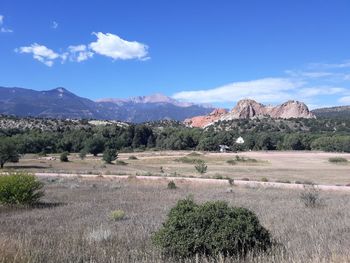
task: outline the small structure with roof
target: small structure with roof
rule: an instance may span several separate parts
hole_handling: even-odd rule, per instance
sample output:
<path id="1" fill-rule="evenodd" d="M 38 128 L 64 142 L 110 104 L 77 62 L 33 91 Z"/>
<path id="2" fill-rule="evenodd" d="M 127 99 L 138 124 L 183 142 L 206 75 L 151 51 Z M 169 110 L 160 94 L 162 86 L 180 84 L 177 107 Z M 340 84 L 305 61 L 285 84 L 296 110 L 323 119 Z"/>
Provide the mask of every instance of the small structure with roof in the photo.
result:
<path id="1" fill-rule="evenodd" d="M 230 147 L 226 145 L 219 145 L 220 151 L 221 152 L 223 153 L 228 151 L 229 149 L 230 151 Z"/>

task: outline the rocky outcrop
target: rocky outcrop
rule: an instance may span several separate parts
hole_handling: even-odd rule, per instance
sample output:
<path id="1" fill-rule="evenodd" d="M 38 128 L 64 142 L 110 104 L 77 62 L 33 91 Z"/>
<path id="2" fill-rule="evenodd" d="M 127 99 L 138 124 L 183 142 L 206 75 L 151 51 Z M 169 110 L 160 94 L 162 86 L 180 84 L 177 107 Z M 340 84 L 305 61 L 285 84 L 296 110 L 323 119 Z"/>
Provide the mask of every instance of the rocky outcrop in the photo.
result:
<path id="1" fill-rule="evenodd" d="M 280 105 L 274 106 L 266 106 L 253 100 L 246 99 L 244 100 L 240 100 L 237 104 L 232 110 L 232 111 L 222 117 L 221 120 L 244 119 L 263 117 L 280 118 L 288 119 L 291 118 L 315 118 L 314 114 L 310 112 L 307 106 L 302 102 L 291 100 L 284 103 Z"/>
<path id="2" fill-rule="evenodd" d="M 206 116 L 199 116 L 187 119 L 183 122 L 187 125 L 193 127 L 204 127 L 218 120 L 223 116 L 229 112 L 225 109 L 216 109 L 208 115 Z"/>
<path id="3" fill-rule="evenodd" d="M 229 112 L 225 110 L 221 109 L 216 110 L 207 116 L 200 116 L 185 120 L 185 124 L 194 127 L 205 127 L 217 121 L 222 120 L 247 119 L 268 117 L 273 118 L 281 118 L 285 119 L 294 118 L 315 118 L 315 115 L 309 111 L 308 107 L 302 102 L 292 100 L 276 106 L 266 106 L 253 100 L 249 99 L 239 100 L 235 107 Z"/>

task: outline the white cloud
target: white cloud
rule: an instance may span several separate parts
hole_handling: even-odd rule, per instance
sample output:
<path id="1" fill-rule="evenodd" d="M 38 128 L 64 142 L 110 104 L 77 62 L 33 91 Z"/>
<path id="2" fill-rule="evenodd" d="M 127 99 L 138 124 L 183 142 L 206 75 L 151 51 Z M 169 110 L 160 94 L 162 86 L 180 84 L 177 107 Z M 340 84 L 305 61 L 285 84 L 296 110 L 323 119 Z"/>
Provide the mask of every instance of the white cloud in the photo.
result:
<path id="1" fill-rule="evenodd" d="M 346 60 L 340 63 L 311 63 L 307 66 L 310 68 L 314 68 L 329 69 L 339 69 L 350 68 L 350 61 L 348 60 Z"/>
<path id="2" fill-rule="evenodd" d="M 3 26 L 4 22 L 4 18 L 6 18 L 2 15 L 0 15 L 0 32 L 3 33 L 11 33 L 14 31 L 11 29 L 7 28 Z"/>
<path id="3" fill-rule="evenodd" d="M 344 104 L 350 104 L 350 96 L 346 96 L 339 98 L 338 102 Z"/>
<path id="4" fill-rule="evenodd" d="M 68 48 L 70 55 L 70 57 L 69 55 L 71 61 L 81 62 L 93 57 L 94 53 L 90 51 L 86 45 L 78 45 L 74 46 L 69 46 Z"/>
<path id="5" fill-rule="evenodd" d="M 96 53 L 102 55 L 112 58 L 116 60 L 119 59 L 123 60 L 132 59 L 139 59 L 141 60 L 148 59 L 147 54 L 148 56 L 148 46 L 144 44 L 134 41 L 128 41 L 124 40 L 118 36 L 110 33 L 105 33 L 100 32 L 96 33 L 92 33 L 97 37 L 97 41 L 90 43 L 89 47 Z"/>
<path id="6" fill-rule="evenodd" d="M 41 62 L 50 67 L 54 64 L 54 60 L 55 60 L 61 57 L 60 55 L 56 53 L 52 50 L 43 45 L 40 45 L 36 43 L 35 43 L 30 46 L 26 46 L 15 49 L 16 52 L 21 53 L 25 53 L 32 54 L 34 59 L 35 59 Z"/>
<path id="7" fill-rule="evenodd" d="M 70 45 L 65 52 L 57 53 L 43 45 L 35 43 L 30 46 L 21 47 L 14 50 L 19 53 L 33 53 L 33 58 L 41 62 L 50 67 L 54 64 L 54 60 L 61 59 L 62 64 L 68 60 L 74 62 L 81 62 L 90 59 L 96 54 L 103 55 L 115 59 L 120 59 L 124 60 L 131 59 L 136 59 L 145 60 L 149 59 L 147 50 L 147 46 L 136 41 L 130 42 L 122 39 L 116 35 L 109 33 L 104 34 L 100 32 L 98 33 L 92 33 L 98 37 L 97 42 L 93 42 L 87 45 L 82 44 L 80 45 Z M 0 16 L 0 22 L 4 18 Z"/>
<path id="8" fill-rule="evenodd" d="M 57 29 L 59 25 L 56 21 L 53 21 L 51 27 L 53 29 Z"/>
<path id="9" fill-rule="evenodd" d="M 187 101 L 191 101 L 199 103 L 224 103 L 236 101 L 245 98 L 251 98 L 262 102 L 273 103 L 294 98 L 290 91 L 294 92 L 303 85 L 303 82 L 287 78 L 266 78 L 257 80 L 242 82 L 236 82 L 232 83 L 212 89 L 195 91 L 185 91 L 174 94 L 173 98 Z"/>
<path id="10" fill-rule="evenodd" d="M 312 97 L 322 95 L 328 95 L 343 94 L 347 92 L 347 89 L 340 87 L 322 86 L 318 86 L 320 87 L 310 87 L 299 90 L 300 97 L 304 97 L 302 98 L 308 97 Z"/>

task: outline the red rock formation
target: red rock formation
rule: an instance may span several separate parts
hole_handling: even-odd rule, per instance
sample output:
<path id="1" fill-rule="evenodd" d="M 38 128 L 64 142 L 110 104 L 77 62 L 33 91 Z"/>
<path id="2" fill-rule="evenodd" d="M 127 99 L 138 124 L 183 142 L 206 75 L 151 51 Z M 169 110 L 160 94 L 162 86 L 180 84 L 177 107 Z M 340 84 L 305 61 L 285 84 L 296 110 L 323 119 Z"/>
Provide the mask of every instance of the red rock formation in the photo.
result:
<path id="1" fill-rule="evenodd" d="M 274 106 L 266 106 L 253 100 L 248 99 L 238 101 L 237 105 L 229 112 L 223 109 L 217 109 L 207 116 L 200 116 L 185 120 L 184 123 L 190 126 L 195 127 L 205 127 L 219 120 L 247 119 L 263 117 L 280 118 L 288 119 L 289 118 L 315 118 L 315 115 L 309 111 L 308 107 L 302 102 L 296 101 L 288 101 L 280 105 Z"/>
<path id="2" fill-rule="evenodd" d="M 188 119 L 185 120 L 184 123 L 189 126 L 194 127 L 204 127 L 211 123 L 212 123 L 218 120 L 223 116 L 229 112 L 225 109 L 216 109 L 208 115 L 206 116 L 198 116 Z"/>

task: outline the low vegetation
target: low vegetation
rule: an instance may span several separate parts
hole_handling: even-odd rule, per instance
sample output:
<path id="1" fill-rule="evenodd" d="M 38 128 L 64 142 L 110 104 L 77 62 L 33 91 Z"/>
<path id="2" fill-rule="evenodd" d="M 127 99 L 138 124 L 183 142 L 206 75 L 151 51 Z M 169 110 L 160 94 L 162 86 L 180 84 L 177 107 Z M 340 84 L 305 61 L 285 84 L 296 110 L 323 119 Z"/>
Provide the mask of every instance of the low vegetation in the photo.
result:
<path id="1" fill-rule="evenodd" d="M 223 256 L 244 256 L 249 252 L 255 251 L 258 252 L 265 251 L 271 247 L 272 243 L 269 232 L 262 226 L 255 214 L 247 209 L 243 208 L 230 207 L 226 202 L 219 201 L 207 202 L 201 205 L 196 204 L 192 199 L 179 200 L 177 205 L 169 211 L 168 217 L 162 228 L 153 236 L 153 242 L 164 251 L 167 256 L 184 258 L 193 257 L 197 254 L 214 257 Z"/>
<path id="2" fill-rule="evenodd" d="M 258 160 L 253 158 L 249 158 L 242 156 L 236 155 L 234 159 L 227 160 L 226 162 L 229 164 L 234 165 L 238 163 L 258 163 Z"/>
<path id="3" fill-rule="evenodd" d="M 322 200 L 320 197 L 320 191 L 313 185 L 304 185 L 304 191 L 300 194 L 300 198 L 303 203 L 305 206 L 306 207 L 313 208 L 320 207 L 322 204 Z"/>
<path id="4" fill-rule="evenodd" d="M 68 157 L 69 153 L 68 152 L 64 152 L 60 154 L 60 161 L 63 162 L 68 162 L 69 161 Z"/>
<path id="5" fill-rule="evenodd" d="M 207 168 L 208 168 L 205 162 L 199 162 L 199 163 L 195 165 L 195 169 L 198 173 L 203 174 L 207 172 Z"/>
<path id="6" fill-rule="evenodd" d="M 350 262 L 350 241 L 347 230 L 349 225 L 350 207 L 347 193 L 330 191 L 322 193 L 322 198 L 327 201 L 320 209 L 312 209 L 304 205 L 300 200 L 300 190 L 277 189 L 254 189 L 234 186 L 233 191 L 227 192 L 226 186 L 207 184 L 193 184 L 179 180 L 177 190 L 167 190 L 167 181 L 163 180 L 147 183 L 140 180 L 110 180 L 75 178 L 41 178 L 45 185 L 45 202 L 58 205 L 42 206 L 35 206 L 25 209 L 0 205 L 0 262 L 48 262 L 52 263 L 67 262 L 97 262 L 101 263 L 132 262 L 158 263 L 179 262 L 181 261 L 164 256 L 166 249 L 152 244 L 152 236 L 164 227 L 170 210 L 185 196 L 192 194 L 197 207 L 209 202 L 227 202 L 229 208 L 246 207 L 258 217 L 260 224 L 266 228 L 279 246 L 273 246 L 266 253 L 248 252 L 243 260 L 243 257 L 221 255 L 217 258 L 200 254 L 187 258 L 182 262 L 191 263 L 199 262 L 208 263 L 218 262 L 223 263 L 278 263 L 301 262 L 305 263 L 324 262 Z M 114 221 L 110 216 L 111 210 L 122 209 L 126 215 L 123 220 Z M 227 211 L 220 209 L 212 211 L 214 219 L 220 211 Z M 221 221 L 227 222 L 230 217 L 219 221 L 214 220 L 218 225 Z M 191 235 L 182 235 L 183 239 Z M 200 213 L 197 217 L 204 219 Z M 205 220 L 203 225 L 209 226 Z M 209 237 L 210 244 L 213 239 Z M 208 248 L 219 247 L 215 245 Z"/>
<path id="7" fill-rule="evenodd" d="M 198 164 L 203 162 L 203 160 L 202 159 L 190 158 L 189 158 L 185 156 L 183 157 L 181 157 L 174 160 L 176 162 L 178 162 L 188 164 Z"/>
<path id="8" fill-rule="evenodd" d="M 328 159 L 329 162 L 334 163 L 348 163 L 348 160 L 346 158 L 340 157 L 332 157 Z"/>
<path id="9" fill-rule="evenodd" d="M 117 221 L 121 220 L 125 218 L 125 212 L 123 210 L 117 209 L 119 210 L 115 210 L 110 213 L 110 217 L 113 221 Z"/>
<path id="10" fill-rule="evenodd" d="M 0 203 L 7 205 L 32 205 L 38 202 L 40 198 L 44 195 L 43 189 L 43 183 L 37 180 L 38 179 L 34 176 L 25 172 L 10 172 L 9 174 L 0 176 Z"/>
<path id="11" fill-rule="evenodd" d="M 167 186 L 168 189 L 173 190 L 171 189 L 176 189 L 177 187 L 174 181 L 170 181 Z"/>
<path id="12" fill-rule="evenodd" d="M 118 155 L 118 154 L 115 149 L 111 149 L 107 148 L 103 153 L 103 160 L 108 164 L 110 164 L 117 159 Z"/>

